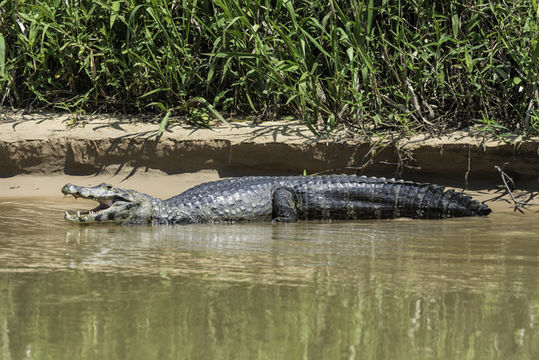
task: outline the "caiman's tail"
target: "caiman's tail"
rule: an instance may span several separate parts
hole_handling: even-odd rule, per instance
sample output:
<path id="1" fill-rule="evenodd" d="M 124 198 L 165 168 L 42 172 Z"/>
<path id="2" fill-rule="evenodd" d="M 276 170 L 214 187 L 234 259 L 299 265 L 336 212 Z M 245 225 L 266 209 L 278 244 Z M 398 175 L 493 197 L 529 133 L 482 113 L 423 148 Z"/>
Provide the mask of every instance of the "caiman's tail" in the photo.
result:
<path id="1" fill-rule="evenodd" d="M 464 195 L 460 192 L 456 192 L 453 190 L 448 190 L 443 193 L 442 201 L 440 205 L 446 209 L 446 213 L 443 217 L 475 216 L 485 216 L 491 213 L 491 209 L 485 204 L 473 199 L 469 196 Z M 443 206 L 445 201 L 445 198 L 447 202 L 447 206 Z"/>
<path id="2" fill-rule="evenodd" d="M 366 194 L 371 199 L 370 206 L 373 209 L 367 214 L 377 218 L 404 217 L 435 219 L 455 217 L 480 216 L 487 216 L 491 211 L 488 206 L 461 193 L 453 190 L 447 190 L 442 186 L 426 183 L 417 183 L 409 181 L 379 179 L 377 183 L 371 180 L 369 190 Z M 365 192 L 361 195 L 365 196 Z"/>
<path id="3" fill-rule="evenodd" d="M 352 177 L 344 177 L 335 179 L 326 186 L 330 188 L 326 202 L 317 201 L 314 195 L 307 209 L 305 218 L 359 219 L 373 219 L 407 217 L 411 218 L 440 219 L 454 217 L 483 216 L 488 215 L 491 211 L 487 205 L 453 190 L 446 190 L 443 186 L 427 183 L 419 183 L 410 181 L 380 178 Z M 332 206 L 335 211 L 323 211 Z M 327 202 L 332 205 L 328 207 Z"/>

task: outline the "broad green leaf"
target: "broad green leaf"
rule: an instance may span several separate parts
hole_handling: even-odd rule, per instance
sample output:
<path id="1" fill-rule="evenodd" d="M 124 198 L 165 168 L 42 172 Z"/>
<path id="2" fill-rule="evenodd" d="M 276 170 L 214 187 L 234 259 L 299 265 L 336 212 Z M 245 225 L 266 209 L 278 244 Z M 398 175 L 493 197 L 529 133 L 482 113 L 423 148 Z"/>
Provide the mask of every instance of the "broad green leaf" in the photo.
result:
<path id="1" fill-rule="evenodd" d="M 118 16 L 118 12 L 120 8 L 120 1 L 116 1 L 114 2 L 113 2 L 111 7 L 110 24 L 110 28 L 112 28 L 116 19 Z"/>
<path id="2" fill-rule="evenodd" d="M 454 13 L 452 16 L 452 26 L 453 34 L 455 39 L 458 39 L 459 31 L 459 19 L 458 14 Z"/>
<path id="3" fill-rule="evenodd" d="M 469 72 L 472 72 L 473 68 L 472 58 L 470 54 L 468 49 L 466 47 L 465 54 L 465 60 L 467 68 Z"/>
<path id="4" fill-rule="evenodd" d="M 346 51 L 349 59 L 351 63 L 353 61 L 354 53 L 354 49 L 353 47 L 349 47 Z"/>
<path id="5" fill-rule="evenodd" d="M 363 66 L 362 69 L 362 80 L 365 85 L 367 85 L 368 79 L 369 70 L 367 66 Z"/>

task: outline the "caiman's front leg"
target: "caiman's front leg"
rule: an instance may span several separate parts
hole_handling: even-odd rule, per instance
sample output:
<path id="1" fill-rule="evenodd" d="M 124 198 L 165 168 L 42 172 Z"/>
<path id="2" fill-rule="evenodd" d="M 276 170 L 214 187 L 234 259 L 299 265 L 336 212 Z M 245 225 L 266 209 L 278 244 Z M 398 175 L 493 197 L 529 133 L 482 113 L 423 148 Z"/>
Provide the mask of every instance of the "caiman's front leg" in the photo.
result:
<path id="1" fill-rule="evenodd" d="M 272 222 L 296 222 L 298 218 L 296 207 L 296 196 L 290 190 L 279 188 L 274 191 L 272 197 Z"/>

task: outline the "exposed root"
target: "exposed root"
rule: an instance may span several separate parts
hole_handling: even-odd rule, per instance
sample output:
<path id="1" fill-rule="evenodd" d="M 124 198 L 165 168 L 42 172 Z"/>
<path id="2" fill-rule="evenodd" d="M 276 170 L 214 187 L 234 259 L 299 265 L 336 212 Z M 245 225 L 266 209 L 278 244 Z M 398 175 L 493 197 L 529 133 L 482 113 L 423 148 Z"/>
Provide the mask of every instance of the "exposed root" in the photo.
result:
<path id="1" fill-rule="evenodd" d="M 397 176 L 395 177 L 400 178 L 403 177 L 400 175 L 402 172 L 402 170 L 403 168 L 411 170 L 421 170 L 421 167 L 417 166 L 407 165 L 402 163 L 402 161 L 399 156 L 399 158 L 400 162 L 398 163 L 389 162 L 384 160 L 378 161 L 377 163 L 386 165 L 395 166 L 397 167 L 397 172 L 399 175 Z"/>
<path id="2" fill-rule="evenodd" d="M 468 143 L 468 157 L 467 170 L 464 176 L 465 182 L 465 189 L 463 190 L 467 190 L 468 188 L 468 180 L 471 169 L 471 147 Z"/>

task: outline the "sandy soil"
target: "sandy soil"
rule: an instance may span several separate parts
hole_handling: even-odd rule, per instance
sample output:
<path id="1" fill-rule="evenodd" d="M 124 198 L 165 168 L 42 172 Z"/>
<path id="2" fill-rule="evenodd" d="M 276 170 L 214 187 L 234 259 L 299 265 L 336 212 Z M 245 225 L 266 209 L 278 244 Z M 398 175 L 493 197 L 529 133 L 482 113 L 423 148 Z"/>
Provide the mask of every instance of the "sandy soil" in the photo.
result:
<path id="1" fill-rule="evenodd" d="M 133 175 L 124 172 L 114 175 L 101 175 L 77 176 L 61 174 L 55 175 L 38 175 L 34 174 L 26 175 L 19 175 L 12 177 L 4 178 L 0 178 L 0 198 L 19 198 L 30 197 L 34 198 L 45 197 L 63 197 L 60 191 L 63 185 L 67 183 L 72 183 L 81 186 L 94 186 L 103 182 L 111 184 L 118 187 L 129 189 L 135 189 L 160 198 L 165 198 L 173 196 L 187 189 L 200 183 L 220 179 L 218 173 L 214 171 L 202 171 L 195 173 L 189 173 L 170 175 L 154 170 L 149 171 Z"/>
<path id="2" fill-rule="evenodd" d="M 509 174 L 519 180 L 537 180 L 539 176 L 539 139 L 527 139 L 515 145 L 471 136 L 467 133 L 461 132 L 442 137 L 422 135 L 392 141 L 373 138 L 358 138 L 344 131 L 336 131 L 328 138 L 316 137 L 304 126 L 297 122 L 273 122 L 256 125 L 244 122 L 233 123 L 229 126 L 216 126 L 213 130 L 174 126 L 167 130 L 160 139 L 156 138 L 158 125 L 153 123 L 133 123 L 131 118 L 98 116 L 85 119 L 76 127 L 68 126 L 71 120 L 69 116 L 50 113 L 23 115 L 3 113 L 0 117 L 0 177 L 28 174 L 58 174 L 81 175 L 111 174 L 128 169 L 136 171 L 157 170 L 170 174 L 190 173 L 205 170 L 216 170 L 221 177 L 260 174 L 301 174 L 304 170 L 311 174 L 329 171 L 346 172 L 359 172 L 369 175 L 407 178 L 415 180 L 429 180 L 434 177 L 441 177 L 452 185 L 463 186 L 465 177 L 472 182 L 476 180 L 499 183 L 499 175 L 494 166 L 500 166 Z"/>
<path id="3" fill-rule="evenodd" d="M 539 188 L 539 139 L 528 139 L 516 145 L 472 137 L 463 132 L 436 138 L 424 135 L 399 140 L 385 147 L 380 146 L 379 139 L 358 139 L 343 131 L 338 131 L 329 138 L 317 138 L 298 122 L 278 122 L 255 125 L 248 123 L 235 123 L 230 126 L 218 126 L 211 130 L 174 126 L 157 139 L 157 125 L 153 123 L 133 123 L 131 118 L 102 116 L 87 118 L 77 127 L 68 126 L 71 120 L 69 116 L 52 113 L 40 113 L 24 115 L 0 109 L 0 198 L 47 197 L 58 197 L 59 201 L 65 201 L 60 193 L 61 186 L 69 182 L 79 185 L 96 185 L 104 181 L 120 187 L 136 189 L 161 198 L 173 196 L 197 184 L 230 176 L 247 175 L 297 175 L 306 171 L 310 174 L 322 172 L 358 172 L 370 176 L 402 177 L 407 179 L 432 182 L 460 189 L 468 182 L 467 193 L 482 201 L 487 201 L 494 211 L 512 213 L 514 208 L 509 196 L 503 192 L 501 177 L 494 166 L 500 166 L 515 179 L 517 187 L 515 194 L 519 200 L 533 203 Z"/>

